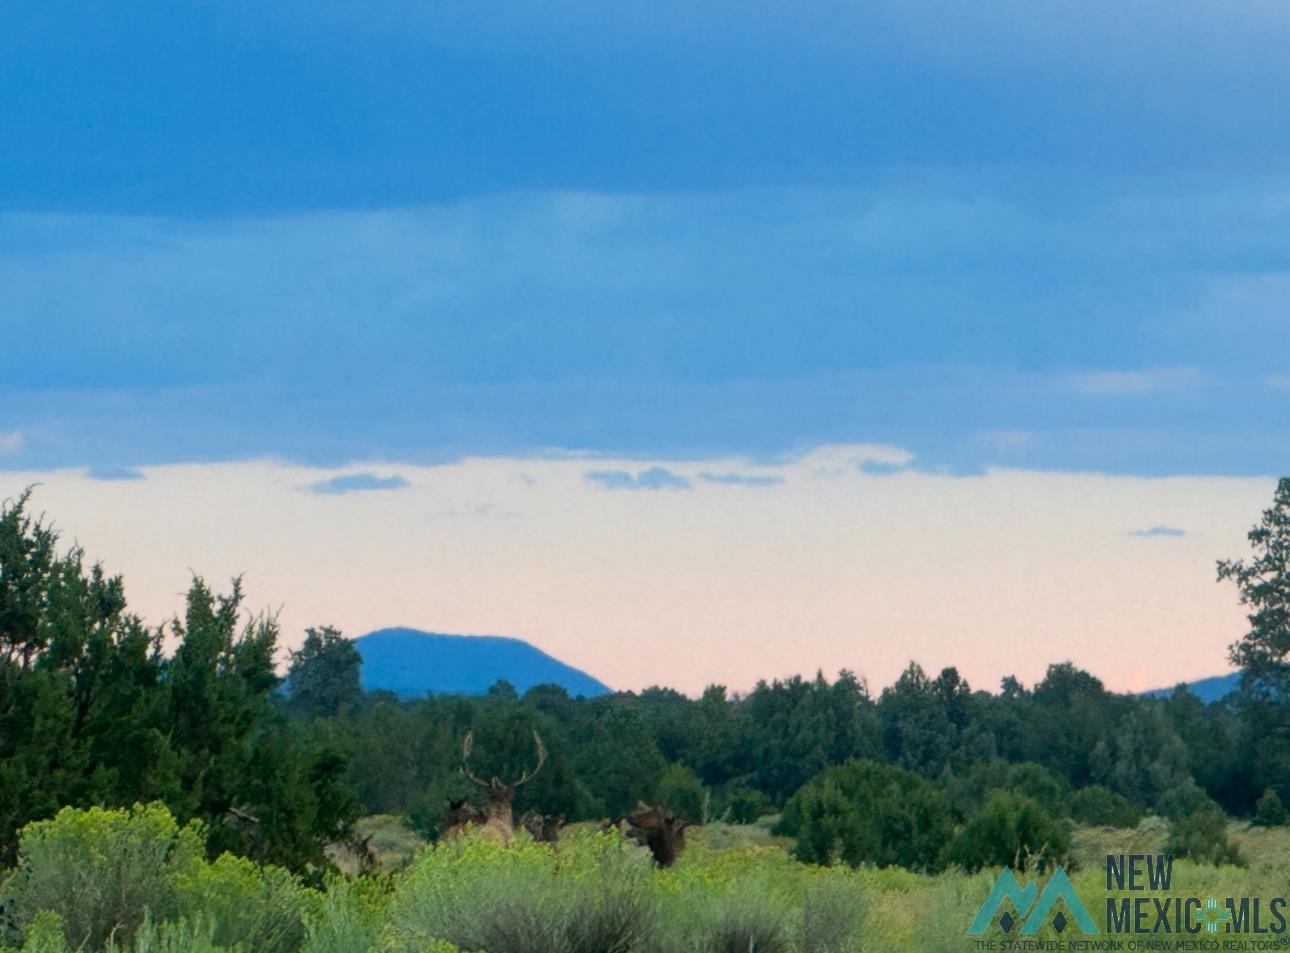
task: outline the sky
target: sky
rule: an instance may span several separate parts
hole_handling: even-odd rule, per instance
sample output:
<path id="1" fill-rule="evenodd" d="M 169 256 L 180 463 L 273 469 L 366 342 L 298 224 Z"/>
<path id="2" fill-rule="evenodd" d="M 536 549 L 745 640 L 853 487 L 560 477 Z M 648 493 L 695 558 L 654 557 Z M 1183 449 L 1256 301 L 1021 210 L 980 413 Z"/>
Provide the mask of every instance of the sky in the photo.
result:
<path id="1" fill-rule="evenodd" d="M 1221 672 L 1243 619 L 1231 592 L 1213 584 L 1213 560 L 1238 555 L 1278 476 L 1290 470 L 1290 106 L 1290 14 L 1282 2 L 967 0 L 776 3 L 686 2 L 429 4 L 400 1 L 13 2 L 0 13 L 0 495 L 39 481 L 37 500 L 66 535 L 109 564 L 157 621 L 176 610 L 185 573 L 246 574 L 249 591 L 283 612 L 285 642 L 298 643 L 305 625 L 340 621 L 354 635 L 383 624 L 521 636 L 621 688 L 659 681 L 687 688 L 848 666 L 884 684 L 908 658 L 959 666 L 979 685 L 1076 657 L 1117 688 Z M 927 533 L 973 553 L 941 568 L 943 592 L 920 597 Z M 549 574 L 601 580 L 582 602 Z M 883 578 L 878 598 L 843 582 Z M 1142 587 L 1099 584 L 1111 567 Z M 832 476 L 813 475 L 819 460 L 841 456 Z M 1062 587 L 1098 593 L 1098 599 L 1056 598 Z"/>

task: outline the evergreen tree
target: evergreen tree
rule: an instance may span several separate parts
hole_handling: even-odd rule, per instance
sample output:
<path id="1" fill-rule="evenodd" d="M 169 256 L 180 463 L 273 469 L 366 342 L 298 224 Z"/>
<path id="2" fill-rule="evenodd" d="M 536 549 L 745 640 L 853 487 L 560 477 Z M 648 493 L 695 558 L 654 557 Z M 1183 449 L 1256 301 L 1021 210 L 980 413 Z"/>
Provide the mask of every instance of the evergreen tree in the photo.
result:
<path id="1" fill-rule="evenodd" d="M 290 653 L 290 665 L 287 677 L 287 685 L 292 709 L 309 717 L 334 716 L 358 702 L 361 697 L 360 676 L 362 657 L 351 640 L 345 638 L 335 627 L 307 628 L 305 641 L 300 649 Z"/>
<path id="2" fill-rule="evenodd" d="M 1248 608 L 1249 632 L 1231 646 L 1231 657 L 1242 673 L 1237 702 L 1244 717 L 1244 748 L 1250 755 L 1253 790 L 1274 787 L 1283 801 L 1290 796 L 1290 613 L 1290 477 L 1279 480 L 1272 507 L 1263 513 L 1261 521 L 1247 534 L 1254 555 L 1249 560 L 1219 561 L 1218 579 L 1236 582 L 1241 604 Z"/>

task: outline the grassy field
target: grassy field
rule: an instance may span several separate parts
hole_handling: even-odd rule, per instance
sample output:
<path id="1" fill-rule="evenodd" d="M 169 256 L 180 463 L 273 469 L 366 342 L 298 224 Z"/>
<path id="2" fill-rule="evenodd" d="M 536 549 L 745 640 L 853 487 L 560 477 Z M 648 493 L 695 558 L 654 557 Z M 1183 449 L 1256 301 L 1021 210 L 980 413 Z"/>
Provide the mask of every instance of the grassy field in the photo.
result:
<path id="1" fill-rule="evenodd" d="M 897 869 L 821 870 L 791 860 L 792 841 L 772 834 L 775 816 L 751 825 L 710 824 L 690 831 L 688 852 L 674 871 L 638 871 L 642 883 L 661 900 L 654 913 L 678 923 L 696 917 L 695 909 L 722 910 L 729 925 L 744 919 L 751 925 L 769 911 L 781 926 L 782 944 L 752 947 L 785 951 L 840 950 L 971 950 L 966 929 L 993 883 L 997 870 L 972 875 L 953 871 L 930 877 Z M 1246 866 L 1208 866 L 1177 860 L 1170 894 L 1177 897 L 1271 897 L 1284 895 L 1290 885 L 1290 828 L 1254 828 L 1243 822 L 1231 822 L 1228 833 L 1241 852 Z M 594 824 L 573 825 L 564 832 L 564 845 L 553 852 L 537 844 L 507 852 L 484 843 L 462 851 L 458 846 L 433 849 L 395 817 L 373 817 L 362 824 L 387 870 L 402 870 L 412 884 L 428 882 L 431 870 L 447 872 L 467 864 L 466 857 L 501 874 L 526 851 L 546 852 L 557 877 L 566 854 L 581 854 L 596 838 Z M 1107 854 L 1162 854 L 1169 828 L 1160 818 L 1148 818 L 1135 829 L 1087 827 L 1075 830 L 1067 870 L 1100 924 L 1105 912 Z M 835 947 L 809 937 L 827 931 L 811 918 L 827 918 L 847 936 Z M 692 924 L 672 949 L 706 950 L 695 937 L 703 929 Z M 1057 939 L 1060 935 L 1046 927 L 1039 938 Z M 405 922 L 396 901 L 392 923 Z M 746 949 L 744 945 L 710 949 Z"/>
<path id="2" fill-rule="evenodd" d="M 554 848 L 519 835 L 508 847 L 476 835 L 437 845 L 426 844 L 397 817 L 370 817 L 362 825 L 386 872 L 369 877 L 337 877 L 320 887 L 309 887 L 281 872 L 229 857 L 211 863 L 181 849 L 185 834 L 153 816 L 147 842 L 128 832 L 132 819 L 121 812 L 72 812 L 31 868 L 5 885 L 27 925 L 26 953 L 108 949 L 122 953 L 587 953 L 860 953 L 871 950 L 972 951 L 975 945 L 965 932 L 999 872 L 918 874 L 895 868 L 821 868 L 795 862 L 785 840 L 772 835 L 773 817 L 748 826 L 713 824 L 692 831 L 682 860 L 668 871 L 654 868 L 646 851 L 592 825 L 574 825 Z M 1246 866 L 1205 866 L 1177 860 L 1170 892 L 1175 897 L 1279 897 L 1290 884 L 1290 831 L 1231 824 L 1230 834 L 1247 860 Z M 1168 828 L 1156 818 L 1134 829 L 1086 828 L 1076 831 L 1068 869 L 1077 890 L 1100 924 L 1106 910 L 1106 854 L 1160 853 Z M 129 866 L 149 842 L 164 862 L 142 868 Z M 50 915 L 29 919 L 41 905 L 62 914 L 63 931 Z M 164 924 L 143 923 L 141 902 Z M 106 940 L 80 947 L 87 930 Z M 1047 924 L 1038 939 L 1060 938 Z M 1068 929 L 1062 940 L 1084 938 Z M 128 910 L 119 899 L 134 896 Z"/>

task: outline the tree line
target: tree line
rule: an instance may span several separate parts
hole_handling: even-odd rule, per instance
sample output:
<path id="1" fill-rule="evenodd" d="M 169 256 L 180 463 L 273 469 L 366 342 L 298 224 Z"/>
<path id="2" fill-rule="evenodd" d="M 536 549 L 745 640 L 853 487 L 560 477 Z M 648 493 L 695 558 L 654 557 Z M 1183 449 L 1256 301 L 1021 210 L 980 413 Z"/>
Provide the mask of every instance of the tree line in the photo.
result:
<path id="1" fill-rule="evenodd" d="M 12 855 L 19 827 L 64 807 L 160 801 L 179 819 L 204 821 L 211 854 L 226 850 L 300 870 L 324 867 L 326 846 L 351 837 L 355 820 L 363 814 L 403 814 L 428 837 L 443 833 L 448 803 L 476 795 L 461 773 L 461 741 L 469 731 L 480 775 L 517 776 L 532 762 L 534 729 L 545 742 L 546 766 L 516 793 L 515 807 L 577 820 L 620 817 L 641 801 L 662 804 L 695 821 L 750 822 L 774 812 L 804 860 L 888 862 L 930 868 L 1026 846 L 1061 844 L 1063 820 L 1124 826 L 1151 812 L 1169 817 L 1213 855 L 1225 850 L 1214 819 L 1233 814 L 1278 823 L 1290 786 L 1290 478 L 1250 535 L 1252 558 L 1218 564 L 1249 610 L 1250 632 L 1231 648 L 1243 678 L 1234 696 L 1209 705 L 1181 687 L 1165 698 L 1117 694 L 1071 663 L 1057 663 L 1031 688 L 1008 676 L 995 692 L 973 688 L 953 667 L 931 674 L 912 662 L 893 685 L 875 694 L 853 673 L 761 682 L 744 695 L 713 684 L 695 699 L 664 687 L 579 699 L 550 684 L 521 693 L 502 681 L 483 696 L 432 696 L 410 700 L 359 688 L 360 659 L 351 642 L 331 627 L 311 629 L 280 680 L 274 669 L 279 633 L 273 616 L 246 616 L 238 582 L 223 594 L 194 578 L 182 617 L 153 628 L 128 611 L 122 580 L 86 563 L 79 549 L 59 550 L 57 535 L 23 496 L 0 511 L 0 848 Z M 887 829 L 922 831 L 925 847 L 903 846 Z"/>

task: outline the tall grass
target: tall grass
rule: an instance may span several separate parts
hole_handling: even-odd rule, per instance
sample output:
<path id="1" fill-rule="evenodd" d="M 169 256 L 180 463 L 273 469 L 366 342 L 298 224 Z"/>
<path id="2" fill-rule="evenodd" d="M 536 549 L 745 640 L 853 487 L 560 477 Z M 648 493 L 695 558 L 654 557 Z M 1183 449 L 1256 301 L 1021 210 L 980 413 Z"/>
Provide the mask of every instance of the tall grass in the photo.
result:
<path id="1" fill-rule="evenodd" d="M 656 870 L 647 852 L 610 833 L 585 828 L 570 832 L 556 847 L 520 835 L 508 846 L 476 834 L 419 850 L 406 867 L 381 877 L 335 877 L 322 889 L 309 888 L 285 872 L 227 856 L 211 863 L 188 851 L 180 830 L 148 810 L 63 816 L 61 824 L 38 829 L 30 851 L 0 889 L 21 913 L 22 953 L 647 953 L 862 953 L 867 950 L 963 951 L 971 946 L 966 930 L 998 872 L 917 874 L 897 868 L 827 868 L 801 864 L 765 837 L 732 838 L 724 828 L 696 832 L 678 865 Z M 1180 897 L 1281 897 L 1290 883 L 1290 830 L 1234 827 L 1229 832 L 1252 862 L 1247 868 L 1175 860 L 1172 893 Z M 1106 894 L 1106 853 L 1159 853 L 1168 830 L 1148 819 L 1135 830 L 1086 829 L 1077 833 L 1070 876 L 1098 920 Z M 87 881 L 85 867 L 107 875 L 116 896 Z M 159 852 L 148 845 L 151 837 L 170 845 Z M 1037 939 L 1058 937 L 1048 923 Z"/>

